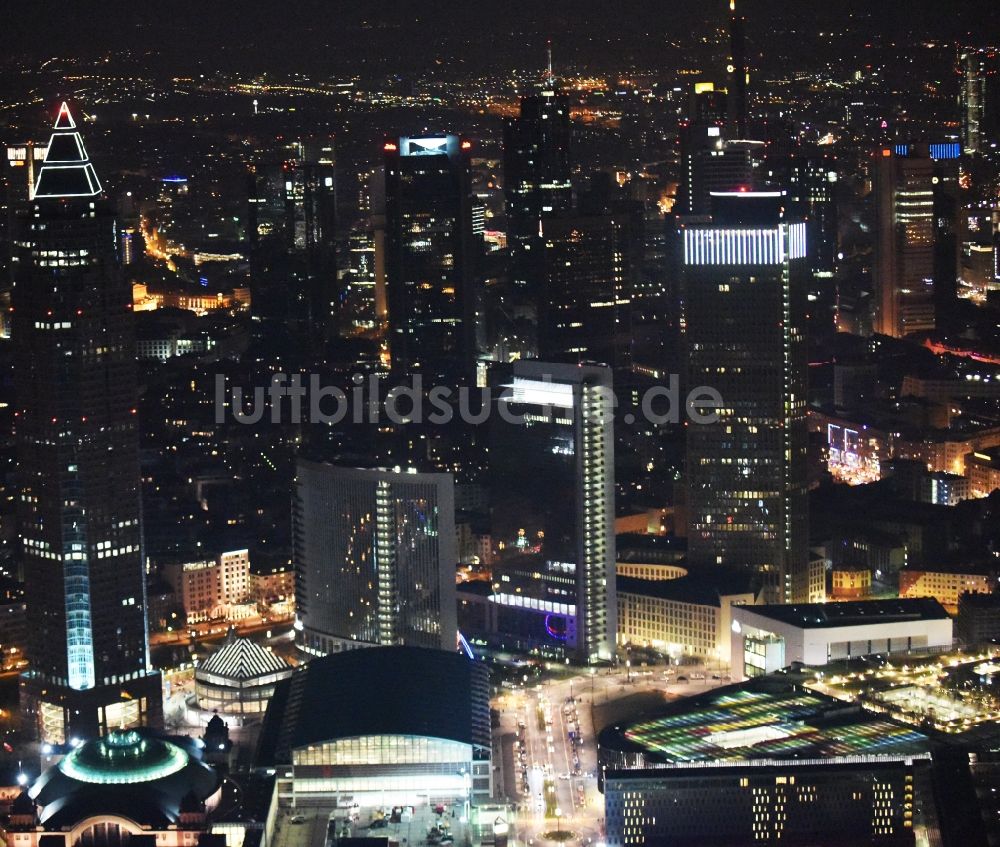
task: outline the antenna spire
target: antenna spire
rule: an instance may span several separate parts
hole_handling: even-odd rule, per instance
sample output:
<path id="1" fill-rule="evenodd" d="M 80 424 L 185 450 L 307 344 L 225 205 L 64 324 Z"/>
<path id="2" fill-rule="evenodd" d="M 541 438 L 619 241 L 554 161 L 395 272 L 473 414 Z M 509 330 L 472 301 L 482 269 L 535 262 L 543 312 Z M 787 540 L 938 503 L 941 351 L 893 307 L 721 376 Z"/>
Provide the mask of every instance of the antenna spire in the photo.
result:
<path id="1" fill-rule="evenodd" d="M 552 57 L 552 44 L 551 39 L 547 39 L 547 81 L 550 86 L 554 84 L 553 62 Z"/>

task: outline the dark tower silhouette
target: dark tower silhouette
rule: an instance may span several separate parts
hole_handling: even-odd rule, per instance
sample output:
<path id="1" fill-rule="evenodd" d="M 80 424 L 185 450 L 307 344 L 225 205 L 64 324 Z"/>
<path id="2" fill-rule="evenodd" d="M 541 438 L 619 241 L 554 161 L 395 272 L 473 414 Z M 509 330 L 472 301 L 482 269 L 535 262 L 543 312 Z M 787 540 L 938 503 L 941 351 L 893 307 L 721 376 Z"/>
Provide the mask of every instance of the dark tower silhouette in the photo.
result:
<path id="1" fill-rule="evenodd" d="M 508 222 L 508 236 L 512 261 L 512 276 L 515 288 L 526 291 L 530 299 L 540 296 L 542 268 L 541 221 L 570 211 L 573 205 L 570 152 L 571 132 L 569 98 L 558 86 L 551 69 L 551 51 L 546 84 L 540 92 L 521 97 L 519 117 L 506 120 L 503 135 L 506 203 Z"/>
<path id="2" fill-rule="evenodd" d="M 747 89 L 749 78 L 749 67 L 746 56 L 745 33 L 745 17 L 738 13 L 735 0 L 730 0 L 729 32 L 730 42 L 730 55 L 727 69 L 728 79 L 728 93 L 727 100 L 729 112 L 729 122 L 731 126 L 730 138 L 747 139 Z"/>
<path id="3" fill-rule="evenodd" d="M 470 371 L 474 356 L 475 297 L 470 160 L 471 142 L 449 133 L 419 137 L 401 137 L 384 143 L 386 185 L 385 204 L 386 236 L 386 280 L 390 350 L 393 373 L 404 375 L 418 371 L 440 375 Z"/>

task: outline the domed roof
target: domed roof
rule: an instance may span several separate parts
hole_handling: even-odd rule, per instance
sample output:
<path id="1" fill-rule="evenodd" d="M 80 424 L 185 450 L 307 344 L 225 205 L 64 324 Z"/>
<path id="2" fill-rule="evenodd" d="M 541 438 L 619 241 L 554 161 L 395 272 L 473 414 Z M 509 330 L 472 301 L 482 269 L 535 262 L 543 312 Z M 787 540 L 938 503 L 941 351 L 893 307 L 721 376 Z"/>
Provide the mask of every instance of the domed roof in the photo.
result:
<path id="1" fill-rule="evenodd" d="M 206 735 L 210 732 L 228 732 L 228 727 L 221 717 L 216 712 L 206 725 Z"/>
<path id="2" fill-rule="evenodd" d="M 202 800 L 215 793 L 219 780 L 215 772 L 201 761 L 200 751 L 192 739 L 159 737 L 146 730 L 121 730 L 88 742 L 73 750 L 55 766 L 49 769 L 31 786 L 29 793 L 40 808 L 39 820 L 48 830 L 73 825 L 94 814 L 118 814 L 143 825 L 162 826 L 177 822 L 184 797 L 190 793 Z"/>
<path id="3" fill-rule="evenodd" d="M 56 765 L 66 775 L 80 782 L 103 784 L 132 784 L 152 781 L 169 776 L 185 768 L 188 763 L 188 756 L 178 745 L 152 737 L 146 737 L 133 730 L 112 732 L 97 741 L 85 744 L 73 750 Z"/>

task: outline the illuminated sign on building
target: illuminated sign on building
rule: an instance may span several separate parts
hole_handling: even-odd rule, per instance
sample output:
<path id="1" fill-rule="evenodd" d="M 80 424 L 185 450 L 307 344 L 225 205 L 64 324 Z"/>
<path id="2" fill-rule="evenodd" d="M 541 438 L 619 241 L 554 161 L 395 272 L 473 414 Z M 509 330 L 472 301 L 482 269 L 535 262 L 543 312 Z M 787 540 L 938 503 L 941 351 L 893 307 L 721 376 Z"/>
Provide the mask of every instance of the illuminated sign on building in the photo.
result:
<path id="1" fill-rule="evenodd" d="M 828 470 L 837 480 L 851 484 L 861 484 L 877 481 L 881 478 L 880 462 L 877 453 L 870 452 L 861 433 L 857 430 L 831 423 L 827 425 L 828 451 Z"/>
<path id="2" fill-rule="evenodd" d="M 512 389 L 510 402 L 569 409 L 574 407 L 573 386 L 569 384 L 527 379 L 516 377 L 508 387 Z"/>
<path id="3" fill-rule="evenodd" d="M 790 224 L 782 224 L 776 228 L 758 229 L 685 229 L 684 234 L 684 264 L 689 265 L 772 265 L 781 264 L 788 260 L 806 257 L 806 228 L 804 223 Z"/>
<path id="4" fill-rule="evenodd" d="M 459 136 L 449 135 L 418 137 L 400 137 L 399 151 L 401 156 L 446 155 L 453 155 L 458 152 L 459 148 L 468 149 L 460 144 Z"/>

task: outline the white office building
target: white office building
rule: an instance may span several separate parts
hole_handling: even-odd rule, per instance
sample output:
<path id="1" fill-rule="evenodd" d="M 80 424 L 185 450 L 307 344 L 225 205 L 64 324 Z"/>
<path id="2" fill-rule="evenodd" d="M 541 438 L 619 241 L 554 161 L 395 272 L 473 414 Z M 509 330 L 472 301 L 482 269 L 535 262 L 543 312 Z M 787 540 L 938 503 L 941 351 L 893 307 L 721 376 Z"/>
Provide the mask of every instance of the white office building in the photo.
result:
<path id="1" fill-rule="evenodd" d="M 731 641 L 732 676 L 737 680 L 764 675 L 798 662 L 811 666 L 822 666 L 833 661 L 877 654 L 903 654 L 934 649 L 949 649 L 952 645 L 952 621 L 938 601 L 932 598 L 880 600 L 817 604 L 738 606 L 732 608 Z"/>

